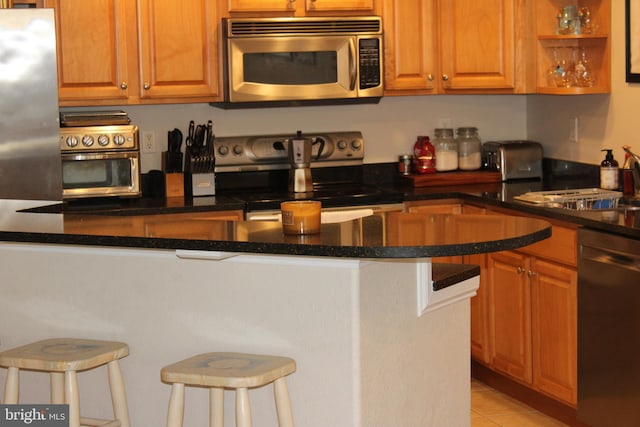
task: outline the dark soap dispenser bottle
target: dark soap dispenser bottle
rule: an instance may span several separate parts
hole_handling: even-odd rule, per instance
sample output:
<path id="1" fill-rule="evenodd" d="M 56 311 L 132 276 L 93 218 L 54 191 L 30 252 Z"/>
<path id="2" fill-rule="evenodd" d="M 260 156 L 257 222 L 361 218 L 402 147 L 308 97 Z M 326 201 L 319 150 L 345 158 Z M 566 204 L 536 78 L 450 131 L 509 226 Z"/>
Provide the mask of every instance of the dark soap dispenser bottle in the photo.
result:
<path id="1" fill-rule="evenodd" d="M 612 153 L 612 149 L 604 149 L 600 151 L 606 151 L 607 153 L 604 160 L 601 162 L 600 169 L 600 186 L 602 189 L 613 190 L 618 190 L 619 184 L 619 177 L 618 162 L 614 158 Z"/>

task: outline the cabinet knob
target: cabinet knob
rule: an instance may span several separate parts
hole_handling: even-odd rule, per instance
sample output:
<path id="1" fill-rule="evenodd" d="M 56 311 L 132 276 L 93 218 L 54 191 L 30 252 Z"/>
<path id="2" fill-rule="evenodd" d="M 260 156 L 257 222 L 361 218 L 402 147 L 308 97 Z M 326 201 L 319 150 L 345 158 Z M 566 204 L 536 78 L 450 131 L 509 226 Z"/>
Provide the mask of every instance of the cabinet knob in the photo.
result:
<path id="1" fill-rule="evenodd" d="M 145 90 L 149 90 L 151 86 L 149 83 L 144 83 L 143 87 L 144 89 Z"/>
<path id="2" fill-rule="evenodd" d="M 120 87 L 122 90 L 126 90 L 128 88 L 128 84 L 126 82 L 122 82 L 120 85 Z"/>
<path id="3" fill-rule="evenodd" d="M 434 76 L 432 74 L 428 74 L 427 76 L 427 80 L 430 82 L 432 82 L 434 80 Z"/>
<path id="4" fill-rule="evenodd" d="M 518 273 L 516 274 L 521 274 L 525 272 L 525 269 L 522 267 L 517 267 L 516 272 Z"/>
<path id="5" fill-rule="evenodd" d="M 449 76 L 447 74 L 443 74 L 442 76 L 442 80 L 444 81 L 448 81 L 449 80 Z"/>
<path id="6" fill-rule="evenodd" d="M 534 277 L 538 274 L 535 271 L 529 270 L 528 273 L 527 273 L 529 277 Z"/>

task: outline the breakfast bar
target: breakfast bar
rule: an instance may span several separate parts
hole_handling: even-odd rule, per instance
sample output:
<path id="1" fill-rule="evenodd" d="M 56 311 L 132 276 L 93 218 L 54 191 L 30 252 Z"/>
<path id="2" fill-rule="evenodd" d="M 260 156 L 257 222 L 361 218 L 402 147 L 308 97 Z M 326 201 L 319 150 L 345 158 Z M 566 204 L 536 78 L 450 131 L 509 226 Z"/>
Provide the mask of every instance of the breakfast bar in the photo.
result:
<path id="1" fill-rule="evenodd" d="M 545 221 L 521 217 L 503 216 L 389 213 L 367 213 L 360 217 L 323 219 L 320 234 L 285 236 L 279 221 L 233 221 L 203 218 L 171 223 L 172 237 L 160 234 L 163 215 L 114 216 L 18 213 L 0 221 L 0 266 L 3 272 L 0 305 L 0 350 L 51 337 L 75 337 L 123 341 L 130 345 L 130 355 L 121 362 L 133 426 L 160 426 L 165 424 L 170 387 L 160 381 L 160 368 L 176 361 L 203 352 L 228 351 L 278 355 L 294 358 L 298 369 L 287 378 L 296 425 L 308 427 L 343 426 L 413 426 L 470 425 L 469 299 L 478 287 L 478 276 L 462 278 L 459 282 L 433 286 L 432 257 L 491 252 L 521 247 L 550 237 L 552 227 Z M 82 406 L 102 417 L 110 415 L 110 403 L 98 385 L 103 381 L 91 372 L 79 377 Z M 269 388 L 253 390 L 251 401 L 255 424 L 270 427 L 277 424 Z M 184 425 L 207 425 L 208 394 L 198 389 L 188 390 Z M 37 373 L 24 373 L 20 395 L 31 402 L 48 402 L 48 390 Z M 233 413 L 233 400 L 226 397 L 226 413 Z"/>

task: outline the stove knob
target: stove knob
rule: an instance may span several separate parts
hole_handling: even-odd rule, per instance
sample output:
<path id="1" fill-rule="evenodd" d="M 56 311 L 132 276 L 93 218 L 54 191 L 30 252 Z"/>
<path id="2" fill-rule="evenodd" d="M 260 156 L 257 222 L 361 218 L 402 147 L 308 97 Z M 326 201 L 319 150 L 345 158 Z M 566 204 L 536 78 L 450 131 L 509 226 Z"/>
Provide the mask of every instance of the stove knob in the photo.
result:
<path id="1" fill-rule="evenodd" d="M 237 155 L 241 155 L 243 152 L 243 147 L 240 145 L 235 145 L 233 148 L 233 153 Z"/>
<path id="2" fill-rule="evenodd" d="M 347 148 L 347 144 L 346 141 L 342 140 L 339 140 L 337 143 L 337 145 L 338 149 L 343 150 Z"/>
<path id="3" fill-rule="evenodd" d="M 125 142 L 125 138 L 123 135 L 119 134 L 118 134 L 114 136 L 113 140 L 115 145 L 120 146 L 124 144 Z"/>
<path id="4" fill-rule="evenodd" d="M 103 134 L 98 137 L 98 144 L 103 147 L 108 145 L 109 143 L 109 138 L 108 136 Z"/>
<path id="5" fill-rule="evenodd" d="M 351 142 L 351 145 L 352 149 L 357 151 L 361 149 L 362 145 L 362 141 L 356 139 Z"/>
<path id="6" fill-rule="evenodd" d="M 89 135 L 85 135 L 82 139 L 82 144 L 87 147 L 91 147 L 94 143 L 94 139 L 93 136 Z"/>
<path id="7" fill-rule="evenodd" d="M 78 144 L 78 138 L 75 136 L 68 136 L 65 141 L 67 146 L 70 147 L 76 147 Z"/>
<path id="8" fill-rule="evenodd" d="M 225 156 L 229 153 L 229 149 L 228 146 L 223 146 L 225 145 L 218 147 L 218 154 L 222 155 L 220 156 Z"/>

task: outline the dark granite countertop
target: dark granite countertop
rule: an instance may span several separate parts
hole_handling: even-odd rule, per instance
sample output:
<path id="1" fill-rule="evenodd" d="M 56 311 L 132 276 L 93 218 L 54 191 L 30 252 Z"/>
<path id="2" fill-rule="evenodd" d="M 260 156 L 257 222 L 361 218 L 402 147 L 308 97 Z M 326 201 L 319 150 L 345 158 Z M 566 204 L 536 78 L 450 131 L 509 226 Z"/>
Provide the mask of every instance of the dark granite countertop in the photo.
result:
<path id="1" fill-rule="evenodd" d="M 452 215 L 429 215 L 398 212 L 390 213 L 379 213 L 348 221 L 322 224 L 319 235 L 289 236 L 282 233 L 281 223 L 277 221 L 230 221 L 207 218 L 166 218 L 162 215 L 111 216 L 90 214 L 49 214 L 16 212 L 13 221 L 1 226 L 0 241 L 18 242 L 196 251 L 206 251 L 359 258 L 415 258 L 479 253 L 513 249 L 551 237 L 550 223 L 542 220 L 514 216 L 492 217 L 481 215 L 468 216 Z M 50 218 L 34 231 L 33 224 L 45 217 Z M 418 237 L 415 232 L 416 222 L 425 232 Z"/>

